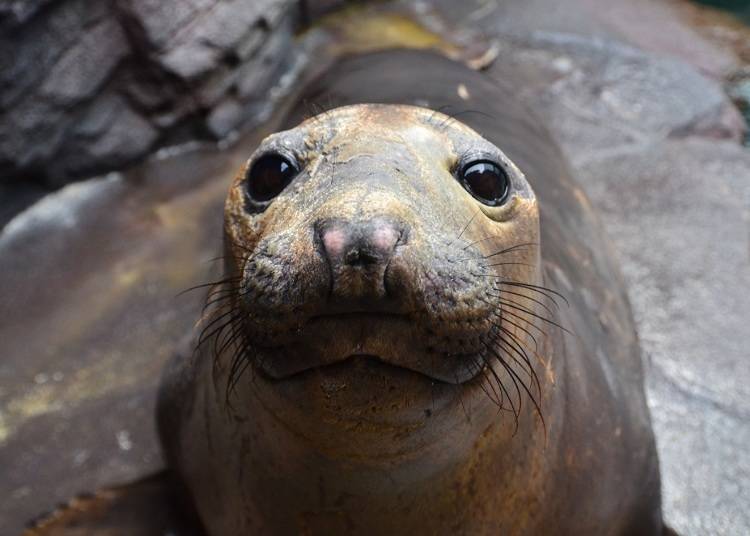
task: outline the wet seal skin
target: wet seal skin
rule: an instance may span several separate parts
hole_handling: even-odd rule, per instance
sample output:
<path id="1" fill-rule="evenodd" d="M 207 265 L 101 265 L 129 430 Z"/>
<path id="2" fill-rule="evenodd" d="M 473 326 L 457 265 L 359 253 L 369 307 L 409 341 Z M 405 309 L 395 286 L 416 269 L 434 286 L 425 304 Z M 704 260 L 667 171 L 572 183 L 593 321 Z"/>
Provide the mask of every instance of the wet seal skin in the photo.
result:
<path id="1" fill-rule="evenodd" d="M 585 196 L 570 178 L 565 161 L 547 131 L 504 85 L 431 52 L 389 51 L 346 58 L 299 93 L 299 104 L 289 115 L 289 128 L 265 139 L 236 176 L 225 205 L 223 279 L 210 286 L 205 313 L 198 325 L 195 353 L 175 358 L 165 373 L 158 409 L 159 430 L 169 465 L 208 534 L 512 534 L 639 535 L 662 534 L 658 464 L 643 386 L 642 365 L 623 284 Z M 312 107 L 319 102 L 331 108 L 299 122 Z"/>

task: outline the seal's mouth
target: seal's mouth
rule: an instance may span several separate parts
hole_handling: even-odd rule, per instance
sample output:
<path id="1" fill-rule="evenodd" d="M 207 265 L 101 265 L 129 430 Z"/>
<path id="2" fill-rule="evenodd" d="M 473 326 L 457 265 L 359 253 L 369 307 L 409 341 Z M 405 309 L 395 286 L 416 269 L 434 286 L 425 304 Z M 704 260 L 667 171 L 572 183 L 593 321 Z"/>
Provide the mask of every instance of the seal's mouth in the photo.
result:
<path id="1" fill-rule="evenodd" d="M 278 382 L 313 376 L 320 373 L 341 375 L 350 373 L 354 376 L 366 372 L 392 378 L 397 376 L 407 379 L 438 384 L 458 385 L 472 380 L 481 374 L 483 367 L 475 365 L 478 361 L 465 356 L 448 356 L 435 352 L 430 352 L 423 344 L 420 329 L 408 314 L 351 310 L 346 312 L 338 311 L 312 316 L 303 326 L 292 340 L 280 347 L 262 349 L 260 357 L 255 364 L 261 375 L 269 381 Z"/>
<path id="2" fill-rule="evenodd" d="M 406 380 L 413 380 L 426 381 L 433 384 L 455 385 L 455 383 L 441 380 L 415 370 L 387 362 L 379 356 L 363 354 L 354 354 L 336 362 L 308 368 L 279 378 L 275 378 L 261 372 L 270 382 L 278 382 L 305 379 L 320 375 L 334 375 L 339 376 L 366 372 L 370 374 L 379 374 L 385 377 L 395 377 Z"/>

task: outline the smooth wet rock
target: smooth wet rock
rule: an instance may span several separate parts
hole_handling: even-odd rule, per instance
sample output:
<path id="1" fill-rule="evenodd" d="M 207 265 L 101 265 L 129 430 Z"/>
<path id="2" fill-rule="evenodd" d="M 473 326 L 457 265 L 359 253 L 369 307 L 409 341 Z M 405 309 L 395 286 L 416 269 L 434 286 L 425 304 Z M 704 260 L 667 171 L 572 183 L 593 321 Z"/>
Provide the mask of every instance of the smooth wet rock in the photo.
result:
<path id="1" fill-rule="evenodd" d="M 589 162 L 581 168 L 581 181 L 595 201 L 618 245 L 641 326 L 640 335 L 650 354 L 660 356 L 655 364 L 684 389 L 694 391 L 724 407 L 744 407 L 750 397 L 750 367 L 736 356 L 749 355 L 745 337 L 750 310 L 750 294 L 739 291 L 750 286 L 750 152 L 737 144 L 694 138 L 657 143 L 645 150 L 627 151 Z"/>
<path id="2" fill-rule="evenodd" d="M 694 138 L 664 141 L 643 150 L 626 151 L 585 163 L 578 176 L 600 212 L 619 255 L 628 285 L 644 353 L 649 361 L 649 393 L 664 477 L 665 516 L 681 534 L 742 534 L 750 530 L 750 515 L 742 498 L 750 495 L 750 458 L 746 453 L 750 438 L 750 372 L 747 339 L 750 309 L 750 211 L 750 151 L 734 143 Z"/>
<path id="3" fill-rule="evenodd" d="M 223 203 L 229 178 L 247 156 L 240 146 L 234 152 L 194 151 L 133 169 L 128 176 L 116 174 L 75 183 L 45 197 L 7 223 L 0 234 L 0 406 L 0 524 L 3 534 L 19 534 L 27 522 L 82 493 L 90 493 L 101 487 L 138 478 L 163 467 L 154 425 L 154 402 L 161 369 L 200 316 L 202 291 L 177 296 L 181 291 L 212 279 L 213 258 L 219 254 Z"/>

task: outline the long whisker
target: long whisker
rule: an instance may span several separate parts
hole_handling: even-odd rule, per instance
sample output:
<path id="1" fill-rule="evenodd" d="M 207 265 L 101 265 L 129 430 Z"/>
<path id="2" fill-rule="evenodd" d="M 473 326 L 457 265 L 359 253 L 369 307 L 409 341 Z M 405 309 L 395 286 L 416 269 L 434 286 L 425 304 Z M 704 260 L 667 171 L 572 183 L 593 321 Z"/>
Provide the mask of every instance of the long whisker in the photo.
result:
<path id="1" fill-rule="evenodd" d="M 501 321 L 509 324 L 519 330 L 525 333 L 534 343 L 535 349 L 534 351 L 535 353 L 539 351 L 539 345 L 535 336 L 528 330 L 522 326 L 507 318 L 507 315 L 503 315 L 499 313 L 493 313 L 493 315 Z M 548 335 L 542 331 L 542 335 L 546 337 Z"/>
<path id="2" fill-rule="evenodd" d="M 482 211 L 478 208 L 460 232 L 458 236 L 449 243 L 448 246 L 452 245 L 454 242 L 460 240 L 461 237 L 471 224 L 479 213 Z"/>
<path id="3" fill-rule="evenodd" d="M 503 295 L 510 295 L 520 297 L 530 301 L 538 305 L 547 311 L 550 315 L 554 315 L 553 310 L 541 301 L 534 298 L 521 293 L 495 288 L 499 294 L 488 293 L 489 295 L 494 296 L 499 298 L 503 298 Z"/>
<path id="4" fill-rule="evenodd" d="M 212 319 L 208 325 L 204 327 L 198 339 L 197 346 L 201 346 L 204 342 L 210 338 L 226 325 L 238 319 L 242 316 L 242 313 L 233 308 Z M 219 327 L 213 328 L 216 323 L 220 323 Z"/>
<path id="5" fill-rule="evenodd" d="M 174 296 L 179 297 L 185 294 L 199 289 L 221 285 L 229 283 L 238 282 L 242 277 L 237 276 L 209 282 L 193 286 L 183 290 Z"/>
<path id="6" fill-rule="evenodd" d="M 508 396 L 507 397 L 514 414 L 514 436 L 517 431 L 519 424 L 519 419 L 522 408 L 522 398 L 521 391 L 518 385 L 518 380 L 515 376 L 511 375 L 510 376 L 516 395 L 517 407 L 513 402 L 513 398 L 507 390 L 497 374 L 493 367 L 489 366 L 495 378 L 503 387 Z M 510 368 L 508 364 L 493 347 L 488 347 L 489 351 L 493 354 L 497 361 L 505 370 L 509 372 Z"/>
<path id="7" fill-rule="evenodd" d="M 546 430 L 546 426 L 541 407 L 536 398 L 524 381 L 519 377 L 517 372 L 510 365 L 503 361 L 501 363 L 505 368 L 513 377 L 516 381 L 514 383 L 518 389 L 518 383 L 519 383 L 532 403 L 537 414 L 540 418 L 544 429 Z M 501 338 L 498 342 L 507 347 L 507 341 Z"/>
<path id="8" fill-rule="evenodd" d="M 502 285 L 520 287 L 524 288 L 541 293 L 549 293 L 561 299 L 565 302 L 566 306 L 570 306 L 569 302 L 565 296 L 561 293 L 550 288 L 516 281 L 506 280 L 502 280 L 497 282 Z M 548 294 L 548 297 L 554 301 L 554 297 L 550 297 Z"/>
<path id="9" fill-rule="evenodd" d="M 500 266 L 511 265 L 515 265 L 528 267 L 533 268 L 534 266 L 530 264 L 526 263 L 518 262 L 501 262 L 499 263 L 488 264 L 484 266 L 488 268 Z"/>
<path id="10" fill-rule="evenodd" d="M 565 296 L 557 291 L 548 288 L 506 279 L 501 275 L 497 275 L 484 273 L 475 273 L 471 272 L 471 275 L 478 277 L 485 277 L 495 279 L 495 284 L 523 288 L 542 295 L 548 299 L 556 303 L 556 299 L 560 297 L 568 307 L 569 303 Z"/>
<path id="11" fill-rule="evenodd" d="M 504 306 L 512 308 L 516 310 L 532 316 L 544 322 L 556 327 L 570 335 L 574 335 L 571 331 L 566 328 L 558 323 L 550 319 L 540 315 L 534 312 L 527 308 L 522 306 L 516 302 L 512 301 L 508 299 L 498 299 L 499 303 Z"/>
<path id="12" fill-rule="evenodd" d="M 517 409 L 510 394 L 504 384 L 502 380 L 492 366 L 492 362 L 488 360 L 486 354 L 482 353 L 480 355 L 486 366 L 486 369 L 489 371 L 497 386 L 503 394 L 503 398 L 509 402 L 507 403 L 511 406 L 511 410 L 514 416 L 515 424 L 515 428 L 517 429 L 520 408 Z M 489 351 L 490 347 L 485 345 Z"/>
<path id="13" fill-rule="evenodd" d="M 528 247 L 534 246 L 538 246 L 540 244 L 533 242 L 523 243 L 515 245 L 493 253 L 482 257 L 484 259 L 499 255 L 505 254 L 519 250 Z M 498 238 L 503 238 L 503 235 L 495 235 L 475 241 L 469 244 L 462 249 L 465 250 L 474 245 L 482 242 L 488 240 Z"/>
<path id="14" fill-rule="evenodd" d="M 511 346 L 513 353 L 521 359 L 523 363 L 518 362 L 514 356 L 511 356 L 529 376 L 533 387 L 536 388 L 538 393 L 541 394 L 541 385 L 537 374 L 529 357 L 526 352 L 526 347 L 511 331 L 501 326 L 500 329 L 504 334 L 510 337 L 510 341 L 506 341 L 509 346 Z M 538 359 L 540 357 L 535 354 Z"/>

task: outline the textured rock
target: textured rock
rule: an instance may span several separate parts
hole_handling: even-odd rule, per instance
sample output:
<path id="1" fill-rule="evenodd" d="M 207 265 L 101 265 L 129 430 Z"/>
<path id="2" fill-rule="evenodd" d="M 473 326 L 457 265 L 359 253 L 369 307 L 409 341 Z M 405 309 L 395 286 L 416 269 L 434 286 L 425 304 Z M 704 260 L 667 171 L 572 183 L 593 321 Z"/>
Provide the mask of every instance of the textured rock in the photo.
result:
<path id="1" fill-rule="evenodd" d="M 292 46 L 290 33 L 284 32 L 278 32 L 269 38 L 265 48 L 251 60 L 245 63 L 237 72 L 237 93 L 240 98 L 258 100 L 262 97 L 259 90 L 278 78 L 284 70 L 290 68 L 291 58 L 286 58 L 283 62 L 279 61 L 278 54 Z"/>
<path id="2" fill-rule="evenodd" d="M 71 132 L 64 142 L 55 162 L 68 176 L 78 176 L 91 174 L 104 170 L 117 168 L 129 163 L 139 156 L 148 153 L 158 136 L 157 130 L 145 119 L 131 108 L 125 100 L 116 94 L 104 94 L 97 99 L 87 111 L 87 113 Z"/>
<path id="3" fill-rule="evenodd" d="M 157 49 L 166 48 L 167 43 L 183 28 L 189 24 L 196 13 L 207 8 L 216 3 L 214 0 L 190 0 L 182 2 L 153 0 L 133 0 L 121 3 L 121 9 L 132 14 L 136 22 L 144 31 L 144 38 L 143 45 Z"/>
<path id="4" fill-rule="evenodd" d="M 29 99 L 14 107 L 2 117 L 0 132 L 0 164 L 3 168 L 14 169 L 33 169 L 52 159 L 63 137 L 64 131 L 65 111 L 47 102 L 39 102 Z"/>
<path id="5" fill-rule="evenodd" d="M 1 112 L 37 91 L 39 85 L 62 55 L 78 41 L 86 29 L 91 27 L 111 13 L 104 2 L 89 3 L 84 0 L 68 0 L 64 2 L 57 0 L 49 9 L 23 24 L 15 27 L 0 27 L 0 108 Z"/>
<path id="6" fill-rule="evenodd" d="M 524 38 L 502 38 L 498 63 L 509 62 L 522 66 L 529 75 L 525 96 L 530 105 L 546 119 L 551 129 L 557 134 L 568 156 L 573 162 L 583 161 L 593 153 L 612 150 L 622 145 L 645 146 L 666 138 L 705 132 L 713 136 L 740 140 L 745 127 L 743 120 L 719 83 L 700 74 L 691 66 L 679 60 L 649 55 L 631 47 L 611 40 L 545 32 L 538 32 Z"/>
<path id="7" fill-rule="evenodd" d="M 207 136 L 220 137 L 251 118 L 295 53 L 291 38 L 298 15 L 295 0 L 117 0 L 91 3 L 84 0 L 38 0 L 34 2 L 12 2 L 0 8 L 0 180 L 31 180 L 57 186 L 75 179 L 118 168 L 145 157 L 153 147 Z M 238 121 L 231 124 L 226 106 L 228 99 L 235 103 Z"/>
<path id="8" fill-rule="evenodd" d="M 433 0 L 433 4 L 438 4 L 448 20 L 478 28 L 491 35 L 511 35 L 522 36 L 537 32 L 570 33 L 589 38 L 607 38 L 629 43 L 648 52 L 679 59 L 716 78 L 720 78 L 733 70 L 739 61 L 733 52 L 706 39 L 690 24 L 685 6 L 691 4 L 682 0 L 507 0 L 498 1 L 478 0 L 467 0 L 452 3 L 445 0 Z"/>
<path id="9" fill-rule="evenodd" d="M 191 79 L 204 75 L 212 70 L 220 60 L 220 55 L 218 50 L 208 47 L 203 44 L 194 42 L 190 42 L 173 49 L 166 53 L 161 57 L 161 62 L 163 66 L 171 72 L 184 79 Z"/>
<path id="10" fill-rule="evenodd" d="M 42 82 L 39 94 L 40 99 L 50 100 L 64 106 L 70 106 L 93 96 L 96 91 L 109 76 L 118 64 L 130 51 L 119 23 L 112 18 L 107 18 L 90 30 L 83 33 L 75 44 L 63 53 Z"/>
<path id="11" fill-rule="evenodd" d="M 217 105 L 208 116 L 207 121 L 207 125 L 216 138 L 221 138 L 225 136 L 234 129 L 241 123 L 243 111 L 242 107 L 236 99 L 230 97 Z"/>
<path id="12" fill-rule="evenodd" d="M 54 0 L 10 0 L 0 4 L 0 21 L 9 25 L 15 25 L 22 24 L 27 21 L 46 5 L 51 3 Z"/>

